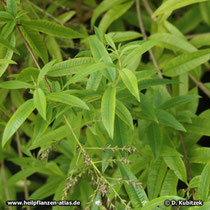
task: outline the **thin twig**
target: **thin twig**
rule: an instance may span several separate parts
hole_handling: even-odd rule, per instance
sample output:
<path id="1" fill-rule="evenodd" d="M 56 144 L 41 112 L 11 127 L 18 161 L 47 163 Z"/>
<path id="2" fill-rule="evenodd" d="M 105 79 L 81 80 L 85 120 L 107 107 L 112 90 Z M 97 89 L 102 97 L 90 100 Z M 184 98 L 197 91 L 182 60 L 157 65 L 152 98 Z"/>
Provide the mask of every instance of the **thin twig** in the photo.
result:
<path id="1" fill-rule="evenodd" d="M 147 12 L 153 20 L 155 23 L 157 20 L 157 18 L 156 17 L 152 17 L 153 13 L 153 11 L 150 6 L 147 0 L 143 0 L 143 3 L 145 8 Z"/>
<path id="2" fill-rule="evenodd" d="M 198 87 L 208 96 L 209 99 L 210 97 L 210 90 L 209 92 L 208 88 L 206 88 L 202 82 L 198 81 L 195 77 L 190 74 L 188 74 L 190 78 L 196 85 Z"/>
<path id="3" fill-rule="evenodd" d="M 140 29 L 142 34 L 143 34 L 143 38 L 144 40 L 148 40 L 148 37 L 147 37 L 145 29 L 143 23 L 141 15 L 140 0 L 136 0 L 136 7 L 138 20 Z M 152 50 L 150 48 L 149 53 L 150 55 L 153 63 L 158 73 L 159 78 L 161 78 L 162 80 L 163 77 L 160 69 L 156 59 Z"/>
<path id="4" fill-rule="evenodd" d="M 7 181 L 5 170 L 4 166 L 4 162 L 2 159 L 1 164 L 1 169 L 2 173 L 3 183 L 5 184 Z M 7 187 L 4 188 L 6 199 L 6 200 L 10 200 L 10 197 L 9 192 Z M 10 206 L 8 206 L 8 210 L 12 210 L 12 207 Z"/>
<path id="5" fill-rule="evenodd" d="M 192 178 L 191 169 L 188 155 L 184 139 L 184 136 L 182 131 L 180 131 L 180 137 L 183 150 L 184 154 L 184 158 L 187 170 L 188 181 L 190 182 Z M 195 191 L 192 187 L 190 190 L 192 194 L 194 201 L 195 199 Z"/>
<path id="6" fill-rule="evenodd" d="M 41 71 L 41 67 L 39 65 L 37 60 L 36 59 L 34 54 L 26 40 L 21 30 L 20 29 L 20 28 L 17 24 L 17 29 L 21 37 L 22 38 L 25 45 L 28 51 L 32 57 L 33 60 L 39 71 Z M 50 92 L 52 92 L 52 90 L 47 80 L 46 76 L 45 75 L 44 80 Z"/>

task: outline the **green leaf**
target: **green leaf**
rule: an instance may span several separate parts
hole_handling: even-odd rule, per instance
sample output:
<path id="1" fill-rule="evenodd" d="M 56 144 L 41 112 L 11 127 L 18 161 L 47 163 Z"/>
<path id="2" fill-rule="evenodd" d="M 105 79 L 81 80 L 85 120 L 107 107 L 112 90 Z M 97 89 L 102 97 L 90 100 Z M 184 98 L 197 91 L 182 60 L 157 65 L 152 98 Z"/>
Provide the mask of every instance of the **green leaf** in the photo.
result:
<path id="1" fill-rule="evenodd" d="M 47 107 L 46 101 L 46 97 L 43 91 L 41 90 L 43 89 L 38 88 L 38 89 L 34 91 L 34 98 L 33 96 L 34 104 L 35 106 L 38 111 L 43 118 L 45 121 L 46 119 L 46 105 Z"/>
<path id="2" fill-rule="evenodd" d="M 183 124 L 187 131 L 188 132 L 195 134 L 202 135 L 210 136 L 210 119 L 208 118 L 196 117 L 192 117 L 194 118 L 190 118 L 192 119 L 192 123 L 185 123 Z"/>
<path id="3" fill-rule="evenodd" d="M 162 185 L 162 190 L 161 188 L 160 196 L 169 195 L 176 195 L 177 193 L 177 189 L 178 179 L 177 177 L 172 170 L 168 170 L 167 174 Z"/>
<path id="4" fill-rule="evenodd" d="M 125 67 L 126 66 L 138 57 L 143 54 L 150 49 L 156 45 L 160 40 L 161 39 L 155 39 L 153 40 L 148 40 L 142 43 L 141 45 L 137 47 L 128 54 L 124 59 L 122 63 L 122 65 Z"/>
<path id="5" fill-rule="evenodd" d="M 80 108 L 84 109 L 89 110 L 89 108 L 86 104 L 86 103 L 82 101 L 82 100 L 75 96 L 67 94 L 68 93 L 62 92 L 55 92 L 57 93 L 52 93 L 47 96 L 48 99 L 52 101 L 58 102 L 72 106 L 80 107 Z"/>
<path id="6" fill-rule="evenodd" d="M 108 65 L 105 63 L 97 63 L 95 64 L 94 64 L 81 68 L 80 69 L 73 77 L 69 79 L 67 83 L 65 84 L 64 88 L 69 85 L 73 83 L 75 83 L 81 80 L 90 74 L 100 71 L 101 71 L 110 65 Z"/>
<path id="7" fill-rule="evenodd" d="M 131 94 L 135 96 L 138 101 L 140 101 L 138 86 L 137 80 L 135 75 L 131 70 L 127 69 L 123 68 L 125 69 L 123 69 L 119 71 L 120 73 L 121 79 L 122 77 L 123 82 L 131 93 Z"/>
<path id="8" fill-rule="evenodd" d="M 16 0 L 7 0 L 7 8 L 8 12 L 14 16 L 15 17 L 17 13 L 17 5 Z"/>
<path id="9" fill-rule="evenodd" d="M 100 29 L 102 33 L 105 33 L 108 28 L 111 24 L 111 23 L 117 19 L 121 16 L 133 5 L 134 1 L 132 0 L 129 1 L 119 5 L 117 5 L 111 9 L 105 14 L 100 22 L 99 26 L 99 30 Z"/>
<path id="10" fill-rule="evenodd" d="M 31 150 L 41 146 L 50 145 L 53 141 L 57 141 L 61 140 L 67 136 L 68 134 L 68 128 L 65 124 L 65 126 L 62 126 L 54 130 L 49 131 L 40 136 L 39 136 L 33 140 L 32 145 L 28 148 Z"/>
<path id="11" fill-rule="evenodd" d="M 129 126 L 133 129 L 134 129 L 133 124 L 133 120 L 131 114 L 124 104 L 122 103 L 118 100 L 116 102 L 116 113 L 121 120 L 123 121 Z"/>
<path id="12" fill-rule="evenodd" d="M 0 20 L 3 21 L 7 21 L 12 20 L 15 18 L 8 12 L 4 11 L 0 11 Z"/>
<path id="13" fill-rule="evenodd" d="M 120 163 L 119 162 L 119 166 L 122 176 L 124 179 L 129 181 L 130 180 L 134 182 L 128 182 L 130 183 L 124 182 L 125 187 L 131 201 L 131 202 L 135 209 L 139 208 L 143 206 L 145 206 L 148 201 L 147 195 L 142 187 L 143 186 L 135 185 L 134 183 L 139 181 L 137 179 L 128 168 Z"/>
<path id="14" fill-rule="evenodd" d="M 54 60 L 50 62 L 45 65 L 41 70 L 38 76 L 37 82 L 38 84 L 44 79 L 45 75 L 49 72 L 56 61 L 57 60 Z"/>
<path id="15" fill-rule="evenodd" d="M 171 12 L 176 9 L 184 7 L 195 3 L 207 1 L 208 0 L 167 0 L 169 1 L 165 1 L 153 14 L 153 17 L 158 15 L 163 14 L 167 12 Z"/>
<path id="16" fill-rule="evenodd" d="M 210 34 L 202 34 L 200 35 L 199 35 L 195 37 L 190 40 L 190 43 L 194 45 L 195 47 L 200 48 L 204 46 L 210 46 Z"/>
<path id="17" fill-rule="evenodd" d="M 101 2 L 94 11 L 94 12 L 91 19 L 91 26 L 93 27 L 97 18 L 99 17 L 99 15 L 111 8 L 115 5 L 116 5 L 124 1 L 125 0 L 111 0 L 113 1 L 107 0 L 105 0 Z"/>
<path id="18" fill-rule="evenodd" d="M 191 152 L 190 150 L 189 157 L 189 161 L 192 163 L 196 163 L 203 164 L 208 163 L 208 162 L 210 159 L 210 148 L 204 147 L 200 147 L 202 148 L 197 148 L 192 150 Z"/>
<path id="19" fill-rule="evenodd" d="M 25 25 L 23 26 L 28 26 L 28 28 L 44 33 L 61 38 L 67 38 L 71 39 L 78 38 L 83 38 L 84 36 L 84 35 L 77 32 L 71 29 L 55 23 L 53 22 L 48 21 L 44 20 L 21 20 L 21 24 Z"/>
<path id="20" fill-rule="evenodd" d="M 0 84 L 0 88 L 9 89 L 22 89 L 33 88 L 34 86 L 28 83 L 16 80 L 10 80 L 12 81 L 8 81 L 2 82 Z"/>
<path id="21" fill-rule="evenodd" d="M 187 177 L 186 168 L 184 163 L 182 159 L 180 158 L 182 157 L 177 156 L 173 156 L 173 155 L 172 151 L 171 154 L 172 156 L 163 156 L 163 158 L 166 163 L 171 170 L 173 170 L 177 177 L 184 182 L 187 183 Z"/>
<path id="22" fill-rule="evenodd" d="M 169 201 L 174 200 L 183 200 L 185 199 L 177 196 L 171 196 L 165 195 L 167 196 L 162 196 L 154 199 L 146 203 L 146 205 L 142 208 L 141 209 L 141 210 L 154 209 L 156 208 L 154 207 L 160 206 L 162 206 L 160 205 L 164 206 L 164 201 L 169 200 Z"/>
<path id="23" fill-rule="evenodd" d="M 184 54 L 176 57 L 170 60 L 165 64 L 163 66 L 163 71 L 164 75 L 172 77 L 177 76 L 184 73 L 196 68 L 210 59 L 210 50 L 208 49 L 204 49 L 206 50 L 200 50 L 195 52 L 189 53 Z"/>
<path id="24" fill-rule="evenodd" d="M 162 183 L 164 179 L 167 169 L 167 167 L 165 163 L 162 158 L 160 158 L 155 161 L 155 162 L 150 165 L 148 174 L 147 187 L 149 198 L 151 200 L 157 197 L 161 189 Z M 154 131 L 149 131 L 152 132 Z"/>
<path id="25" fill-rule="evenodd" d="M 40 187 L 30 195 L 29 199 L 32 200 L 43 199 L 50 196 L 54 194 L 57 188 L 57 187 L 62 180 L 60 177 L 53 177 L 53 179 L 42 186 Z"/>
<path id="26" fill-rule="evenodd" d="M 13 51 L 17 54 L 19 55 L 19 52 L 14 48 L 12 44 L 10 44 L 10 42 L 6 40 L 6 39 L 1 36 L 0 37 L 0 45 L 9 49 Z"/>
<path id="27" fill-rule="evenodd" d="M 5 185 L 5 187 L 11 186 L 15 185 L 18 181 L 22 180 L 30 176 L 36 172 L 38 171 L 39 167 L 34 167 L 26 169 L 25 169 L 18 172 L 8 179 Z"/>
<path id="28" fill-rule="evenodd" d="M 109 55 L 109 54 L 106 49 L 104 45 L 96 36 L 93 36 L 89 38 L 89 42 L 92 55 L 93 53 L 93 57 L 96 63 L 102 60 L 106 63 L 111 64 L 113 64 L 112 60 Z M 115 79 L 116 75 L 115 68 L 111 67 L 104 69 L 104 74 L 109 80 L 113 82 Z"/>
<path id="29" fill-rule="evenodd" d="M 161 109 L 157 109 L 159 110 L 156 110 L 156 114 L 159 122 L 165 126 L 167 127 L 171 127 L 177 130 L 184 131 L 186 131 L 182 124 L 177 121 L 175 117 L 168 112 L 165 111 Z"/>
<path id="30" fill-rule="evenodd" d="M 210 13 L 209 15 L 210 7 L 210 2 L 208 1 L 200 3 L 200 8 L 201 14 L 205 22 L 209 25 L 210 25 Z"/>
<path id="31" fill-rule="evenodd" d="M 143 36 L 142 35 L 142 34 L 139 33 L 134 31 L 119 31 L 115 32 L 111 32 L 107 34 L 112 38 L 112 40 L 115 42 L 122 42 L 131 40 L 136 39 Z"/>
<path id="32" fill-rule="evenodd" d="M 159 106 L 159 108 L 164 109 L 168 109 L 176 107 L 182 105 L 191 101 L 199 98 L 199 96 L 193 95 L 185 95 L 181 96 L 177 96 L 170 99 L 165 102 Z"/>
<path id="33" fill-rule="evenodd" d="M 87 66 L 94 63 L 94 62 L 93 58 L 87 57 L 83 57 L 81 58 L 76 58 L 65 61 L 58 63 L 57 63 L 52 67 L 50 72 L 47 73 L 48 76 L 57 77 L 71 75 L 78 72 Z"/>
<path id="34" fill-rule="evenodd" d="M 11 59 L 13 54 L 13 51 L 11 49 L 7 49 L 7 50 L 3 56 L 3 59 Z M 3 75 L 6 70 L 8 66 L 8 64 L 2 64 L 4 65 L 0 65 L 0 77 Z M 16 39 L 14 35 L 12 35 L 10 42 L 11 46 L 13 46 L 14 48 L 15 44 Z"/>
<path id="35" fill-rule="evenodd" d="M 38 32 L 32 30 L 26 26 L 20 26 L 20 29 L 24 37 L 27 41 L 33 51 L 41 58 L 44 63 L 47 63 L 48 61 L 48 55 L 47 50 L 42 37 Z"/>
<path id="36" fill-rule="evenodd" d="M 162 85 L 171 84 L 177 83 L 178 82 L 174 80 L 164 79 L 146 79 L 144 80 L 143 80 L 139 82 L 138 81 L 138 86 L 139 90 L 142 90 L 148 88 L 152 86 Z"/>
<path id="37" fill-rule="evenodd" d="M 210 162 L 208 162 L 208 163 L 204 168 L 201 174 L 201 176 L 198 188 L 198 193 L 199 199 L 203 201 L 207 201 L 208 199 L 209 192 L 210 180 Z"/>
<path id="38" fill-rule="evenodd" d="M 2 147 L 6 146 L 5 145 L 12 136 L 23 123 L 29 116 L 31 114 L 35 107 L 32 99 L 30 99 L 20 106 L 13 115 L 8 122 L 4 130 L 2 141 Z"/>
<path id="39" fill-rule="evenodd" d="M 162 138 L 160 129 L 159 125 L 155 122 L 152 122 L 148 128 L 147 132 L 148 140 L 150 146 L 156 158 L 160 155 L 162 143 Z"/>
<path id="40" fill-rule="evenodd" d="M 103 95 L 101 105 L 101 109 L 102 121 L 110 137 L 113 138 L 114 132 L 114 126 L 115 114 L 116 96 L 116 88 L 109 86 L 105 91 Z"/>
<path id="41" fill-rule="evenodd" d="M 9 59 L 0 59 L 0 65 L 5 64 L 18 64 L 14 61 Z"/>
<path id="42" fill-rule="evenodd" d="M 183 39 L 183 38 L 173 34 L 165 33 L 157 33 L 151 36 L 150 35 L 150 39 L 161 39 L 160 45 L 161 44 L 165 47 L 174 50 L 180 49 L 185 52 L 193 52 L 198 50 L 191 44 L 187 41 Z"/>

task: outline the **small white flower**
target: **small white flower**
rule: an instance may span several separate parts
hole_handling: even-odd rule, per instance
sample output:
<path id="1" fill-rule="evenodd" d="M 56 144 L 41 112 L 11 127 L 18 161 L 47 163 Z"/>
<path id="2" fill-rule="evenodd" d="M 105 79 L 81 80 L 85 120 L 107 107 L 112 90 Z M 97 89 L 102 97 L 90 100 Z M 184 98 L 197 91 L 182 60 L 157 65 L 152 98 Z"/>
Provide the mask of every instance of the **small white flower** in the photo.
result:
<path id="1" fill-rule="evenodd" d="M 101 203 L 100 200 L 96 200 L 98 201 L 95 201 L 95 205 L 100 206 Z"/>

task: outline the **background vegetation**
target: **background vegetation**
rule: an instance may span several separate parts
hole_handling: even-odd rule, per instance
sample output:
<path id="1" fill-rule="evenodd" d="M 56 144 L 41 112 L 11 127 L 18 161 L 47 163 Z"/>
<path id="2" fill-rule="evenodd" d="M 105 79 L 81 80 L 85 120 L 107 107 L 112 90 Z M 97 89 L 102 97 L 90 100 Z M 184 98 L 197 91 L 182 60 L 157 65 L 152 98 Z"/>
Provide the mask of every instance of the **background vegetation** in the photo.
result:
<path id="1" fill-rule="evenodd" d="M 141 0 L 106 0 L 102 1 L 92 0 L 47 0 L 43 1 L 15 0 L 2 0 L 0 4 L 0 132 L 1 139 L 0 156 L 1 169 L 0 184 L 0 209 L 19 209 L 6 206 L 6 200 L 81 200 L 81 207 L 23 207 L 28 210 L 33 209 L 160 209 L 173 208 L 164 206 L 164 200 L 192 199 L 205 201 L 203 207 L 175 207 L 179 209 L 210 209 L 209 183 L 210 179 L 210 151 L 209 146 L 210 126 L 210 111 L 209 107 L 210 89 L 209 77 L 210 41 L 210 0 Z"/>

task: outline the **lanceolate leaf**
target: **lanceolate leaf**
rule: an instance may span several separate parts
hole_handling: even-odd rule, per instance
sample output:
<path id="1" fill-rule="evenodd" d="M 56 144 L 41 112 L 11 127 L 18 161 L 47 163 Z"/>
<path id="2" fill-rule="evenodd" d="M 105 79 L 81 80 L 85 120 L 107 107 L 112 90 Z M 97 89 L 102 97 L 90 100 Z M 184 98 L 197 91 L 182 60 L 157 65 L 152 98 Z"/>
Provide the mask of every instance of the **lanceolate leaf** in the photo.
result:
<path id="1" fill-rule="evenodd" d="M 145 42 L 139 46 L 137 47 L 128 54 L 123 61 L 122 64 L 125 67 L 126 66 L 134 60 L 135 60 L 135 58 L 141 55 L 150 49 L 157 44 L 160 40 L 161 39 L 156 40 L 156 39 L 152 40 L 149 40 Z"/>
<path id="2" fill-rule="evenodd" d="M 187 95 L 183 96 L 180 96 L 174 97 L 165 102 L 158 107 L 162 109 L 167 109 L 175 107 L 186 103 L 194 100 L 199 98 L 199 96 L 193 95 Z"/>
<path id="3" fill-rule="evenodd" d="M 159 110 L 156 111 L 156 114 L 159 122 L 168 127 L 174 128 L 174 129 L 182 131 L 186 131 L 182 124 L 177 121 L 175 117 L 168 112 L 159 109 Z"/>
<path id="4" fill-rule="evenodd" d="M 178 56 L 163 65 L 163 71 L 164 75 L 174 77 L 194 69 L 204 63 L 210 59 L 210 50 L 208 49 L 204 49 L 206 50 L 200 50 L 195 52 L 189 53 L 187 53 L 183 55 Z"/>
<path id="5" fill-rule="evenodd" d="M 31 99 L 27 101 L 19 107 L 10 119 L 7 124 L 4 131 L 2 141 L 2 147 L 6 146 L 5 145 L 12 136 L 23 123 L 29 116 L 31 114 L 35 107 L 32 99 Z"/>
<path id="6" fill-rule="evenodd" d="M 46 97 L 43 91 L 41 90 L 43 89 L 38 88 L 38 89 L 34 91 L 34 104 L 37 109 L 42 117 L 46 120 L 46 105 L 47 107 L 46 101 Z"/>
<path id="7" fill-rule="evenodd" d="M 0 65 L 5 64 L 17 64 L 15 61 L 7 59 L 0 59 Z"/>
<path id="8" fill-rule="evenodd" d="M 154 12 L 153 16 L 156 16 L 162 14 L 166 12 L 171 12 L 176 9 L 189 5 L 195 3 L 207 1 L 208 0 L 167 0 L 169 1 L 166 1 Z"/>
<path id="9" fill-rule="evenodd" d="M 99 28 L 104 34 L 112 22 L 118 18 L 122 15 L 133 5 L 134 1 L 132 0 L 129 1 L 124 3 L 116 6 L 109 10 L 103 17 L 99 25 Z"/>
<path id="10" fill-rule="evenodd" d="M 124 83 L 130 92 L 135 96 L 138 101 L 140 101 L 138 86 L 137 80 L 135 74 L 131 71 L 128 69 L 124 69 L 120 71 L 120 75 Z"/>
<path id="11" fill-rule="evenodd" d="M 89 57 L 84 57 L 80 58 L 76 58 L 65 61 L 58 63 L 55 64 L 47 74 L 48 75 L 53 77 L 64 76 L 71 75 L 78 72 L 87 66 L 94 63 L 94 62 L 93 58 Z"/>
<path id="12" fill-rule="evenodd" d="M 208 162 L 208 163 L 204 168 L 201 174 L 200 182 L 198 187 L 198 191 L 199 199 L 205 201 L 207 201 L 209 193 L 210 179 L 210 162 Z"/>
<path id="13" fill-rule="evenodd" d="M 187 181 L 187 177 L 186 168 L 184 163 L 182 159 L 180 159 L 182 158 L 178 156 L 174 156 L 172 155 L 174 154 L 170 154 L 173 156 L 164 156 L 164 160 L 170 169 L 173 170 L 177 177 L 181 180 L 186 183 Z"/>
<path id="14" fill-rule="evenodd" d="M 50 100 L 53 101 L 58 102 L 72 106 L 80 107 L 80 108 L 89 110 L 89 108 L 86 104 L 86 103 L 82 101 L 82 100 L 75 96 L 73 96 L 63 92 L 58 92 L 50 94 L 46 97 Z"/>
<path id="15" fill-rule="evenodd" d="M 33 140 L 32 144 L 29 149 L 34 149 L 38 147 L 48 145 L 52 143 L 52 141 L 56 141 L 61 140 L 68 135 L 68 127 L 65 125 L 45 133 L 43 135 L 39 136 Z"/>
<path id="16" fill-rule="evenodd" d="M 14 48 L 12 44 L 9 43 L 6 39 L 1 36 L 0 37 L 0 45 L 2 45 L 2 46 L 10 49 L 16 53 L 19 54 L 19 52 Z"/>
<path id="17" fill-rule="evenodd" d="M 25 82 L 14 80 L 10 81 L 8 81 L 2 82 L 0 84 L 0 88 L 11 89 L 22 89 L 33 88 L 33 85 L 30 84 Z"/>
<path id="18" fill-rule="evenodd" d="M 106 63 L 110 63 L 111 64 L 113 63 L 112 60 L 109 55 L 105 47 L 101 41 L 95 36 L 91 37 L 90 36 L 89 40 L 91 52 L 93 55 L 93 59 L 94 57 L 95 62 L 98 62 L 102 60 Z M 110 67 L 108 69 L 107 67 L 104 71 L 105 76 L 111 81 L 113 82 L 115 79 L 116 74 L 115 69 L 116 68 Z"/>
<path id="19" fill-rule="evenodd" d="M 24 38 L 26 39 L 30 46 L 33 51 L 41 58 L 44 63 L 47 63 L 48 61 L 48 55 L 47 50 L 42 37 L 38 32 L 32 30 L 26 26 L 20 26 L 20 29 L 23 34 Z"/>
<path id="20" fill-rule="evenodd" d="M 161 157 L 154 162 L 154 163 L 150 165 L 148 176 L 147 186 L 149 198 L 151 200 L 157 197 L 160 192 L 162 184 L 163 181 L 167 170 L 167 166 Z M 149 131 L 152 132 L 154 131 Z"/>
<path id="21" fill-rule="evenodd" d="M 4 11 L 0 11 L 0 20 L 3 21 L 13 20 L 15 18 L 8 12 Z"/>
<path id="22" fill-rule="evenodd" d="M 110 86 L 110 87 L 107 88 L 103 95 L 101 105 L 101 109 L 102 121 L 110 137 L 113 138 L 114 130 L 115 111 L 116 99 L 116 88 Z"/>
<path id="23" fill-rule="evenodd" d="M 85 66 L 87 67 L 80 68 L 77 74 L 70 79 L 68 81 L 65 85 L 64 87 L 65 87 L 73 83 L 75 83 L 81 80 L 90 74 L 100 71 L 104 70 L 108 65 L 105 63 L 96 63 L 96 64 Z"/>
<path id="24" fill-rule="evenodd" d="M 165 33 L 158 33 L 151 36 L 150 35 L 150 39 L 161 39 L 161 43 L 162 43 L 164 47 L 175 50 L 178 49 L 179 49 L 185 52 L 192 52 L 197 51 L 196 47 L 195 47 L 191 44 L 185 40 L 183 38 L 173 34 Z"/>
<path id="25" fill-rule="evenodd" d="M 52 61 L 48 63 L 42 68 L 40 72 L 37 80 L 38 84 L 43 80 L 45 76 L 48 72 L 49 71 L 50 71 L 52 67 L 55 62 L 55 60 Z"/>
<path id="26" fill-rule="evenodd" d="M 45 33 L 50 35 L 62 38 L 67 38 L 71 39 L 76 38 L 83 38 L 84 36 L 84 35 L 77 32 L 71 29 L 55 23 L 53 22 L 48 21 L 44 20 L 21 20 L 21 24 L 28 26 L 30 29 Z"/>
<path id="27" fill-rule="evenodd" d="M 16 16 L 17 12 L 17 7 L 16 0 L 7 0 L 7 8 L 8 12 L 14 16 Z"/>
<path id="28" fill-rule="evenodd" d="M 4 59 L 11 59 L 13 54 L 13 51 L 11 49 L 7 49 L 7 50 L 3 58 Z M 6 70 L 8 66 L 8 64 L 2 64 L 4 65 L 0 65 L 0 78 Z M 15 44 L 16 39 L 14 35 L 12 35 L 10 42 L 11 46 L 13 46 L 14 48 Z"/>
<path id="29" fill-rule="evenodd" d="M 152 122 L 148 128 L 147 131 L 148 141 L 151 148 L 156 158 L 157 157 L 160 155 L 162 143 L 162 138 L 160 129 L 160 125 L 155 122 Z"/>
<path id="30" fill-rule="evenodd" d="M 138 182 L 137 178 L 135 177 L 129 169 L 120 163 L 119 164 L 120 170 L 123 178 L 126 180 L 132 180 L 134 182 L 133 184 L 132 182 L 127 183 L 125 182 L 124 184 L 127 192 L 130 198 L 131 202 L 135 209 L 139 208 L 145 205 L 148 201 L 147 195 L 142 187 L 143 186 L 135 185 L 134 183 L 137 182 Z"/>
<path id="31" fill-rule="evenodd" d="M 118 100 L 116 102 L 116 113 L 121 120 L 123 121 L 129 126 L 133 129 L 134 129 L 133 124 L 133 120 L 131 114 L 124 104 Z"/>
<path id="32" fill-rule="evenodd" d="M 102 1 L 100 5 L 95 9 L 91 20 L 91 26 L 93 27 L 95 22 L 99 15 L 106 11 L 107 10 L 113 7 L 113 6 L 118 4 L 124 1 L 125 0 L 115 0 L 111 1 L 109 0 L 105 0 L 103 1 Z"/>

